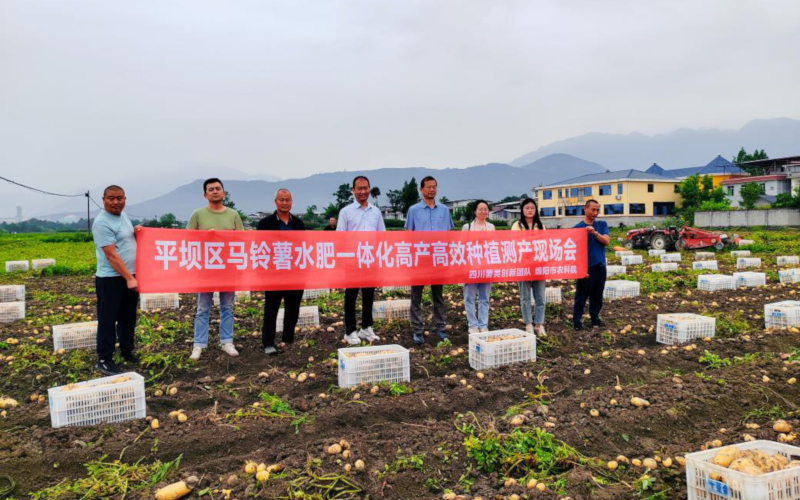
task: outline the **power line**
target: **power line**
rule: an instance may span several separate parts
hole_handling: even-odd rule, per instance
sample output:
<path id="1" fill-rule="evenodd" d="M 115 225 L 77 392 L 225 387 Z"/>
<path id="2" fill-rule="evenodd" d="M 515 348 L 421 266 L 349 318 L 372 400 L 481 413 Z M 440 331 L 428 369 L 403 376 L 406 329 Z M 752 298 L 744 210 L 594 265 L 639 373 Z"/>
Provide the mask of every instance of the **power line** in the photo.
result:
<path id="1" fill-rule="evenodd" d="M 7 178 L 0 176 L 0 180 L 3 180 L 12 184 L 37 192 L 44 194 L 53 196 L 66 197 L 82 197 L 87 195 L 85 194 L 76 194 L 72 195 L 55 193 L 43 190 L 22 184 Z"/>

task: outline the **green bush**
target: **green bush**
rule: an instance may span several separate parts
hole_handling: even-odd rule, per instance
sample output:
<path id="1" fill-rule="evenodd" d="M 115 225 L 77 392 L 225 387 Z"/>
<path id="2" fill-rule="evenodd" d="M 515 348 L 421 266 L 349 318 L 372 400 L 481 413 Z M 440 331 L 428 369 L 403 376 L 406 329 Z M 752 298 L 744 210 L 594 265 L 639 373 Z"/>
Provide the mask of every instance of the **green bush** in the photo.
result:
<path id="1" fill-rule="evenodd" d="M 404 220 L 396 219 L 385 219 L 384 222 L 386 228 L 404 228 L 405 226 L 405 222 Z"/>

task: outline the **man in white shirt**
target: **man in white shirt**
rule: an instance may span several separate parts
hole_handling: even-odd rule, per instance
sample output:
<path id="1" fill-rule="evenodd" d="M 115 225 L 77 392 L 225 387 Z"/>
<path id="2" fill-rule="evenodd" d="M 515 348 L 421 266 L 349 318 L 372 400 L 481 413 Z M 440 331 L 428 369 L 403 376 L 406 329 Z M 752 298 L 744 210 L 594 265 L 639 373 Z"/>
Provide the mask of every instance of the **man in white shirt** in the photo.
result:
<path id="1" fill-rule="evenodd" d="M 363 339 L 369 342 L 380 340 L 373 330 L 373 323 L 372 310 L 374 298 L 374 288 L 348 288 L 345 292 L 345 341 L 351 345 L 359 345 Z M 380 210 L 376 207 L 368 203 L 371 187 L 368 178 L 364 176 L 359 176 L 354 179 L 352 190 L 356 201 L 341 209 L 338 220 L 337 231 L 385 231 L 385 225 Z M 356 330 L 356 301 L 360 289 L 362 296 L 362 320 L 360 329 Z"/>

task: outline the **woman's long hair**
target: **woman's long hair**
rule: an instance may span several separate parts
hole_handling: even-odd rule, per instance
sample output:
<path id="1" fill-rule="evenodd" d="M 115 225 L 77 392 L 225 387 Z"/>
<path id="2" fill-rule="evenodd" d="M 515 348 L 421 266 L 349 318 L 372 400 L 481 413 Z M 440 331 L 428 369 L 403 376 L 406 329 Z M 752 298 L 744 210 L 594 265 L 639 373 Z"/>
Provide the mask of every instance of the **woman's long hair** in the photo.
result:
<path id="1" fill-rule="evenodd" d="M 533 225 L 537 227 L 540 230 L 544 229 L 539 213 L 538 206 L 535 200 L 531 198 L 525 198 L 520 205 L 520 225 L 526 230 L 532 229 L 529 227 L 524 214 L 524 207 L 529 204 L 533 204 L 535 208 L 533 219 Z"/>

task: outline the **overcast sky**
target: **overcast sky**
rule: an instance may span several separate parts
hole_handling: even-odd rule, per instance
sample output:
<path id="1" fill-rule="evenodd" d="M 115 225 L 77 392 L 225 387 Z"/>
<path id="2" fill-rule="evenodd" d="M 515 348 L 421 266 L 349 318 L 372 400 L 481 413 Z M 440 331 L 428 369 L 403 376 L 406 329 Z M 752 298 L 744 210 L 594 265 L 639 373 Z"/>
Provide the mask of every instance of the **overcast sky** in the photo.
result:
<path id="1" fill-rule="evenodd" d="M 298 178 L 323 171 L 406 166 L 461 167 L 496 161 L 506 162 L 552 141 L 592 131 L 662 133 L 679 127 L 738 128 L 753 118 L 800 117 L 798 48 L 800 44 L 800 2 L 794 0 L 540 1 L 465 0 L 375 1 L 138 0 L 134 1 L 0 0 L 0 175 L 55 191 L 76 191 L 117 176 L 157 174 L 202 165 L 220 165 L 248 172 Z M 29 195 L 2 185 L 0 217 L 9 217 L 17 203 L 34 203 Z"/>

